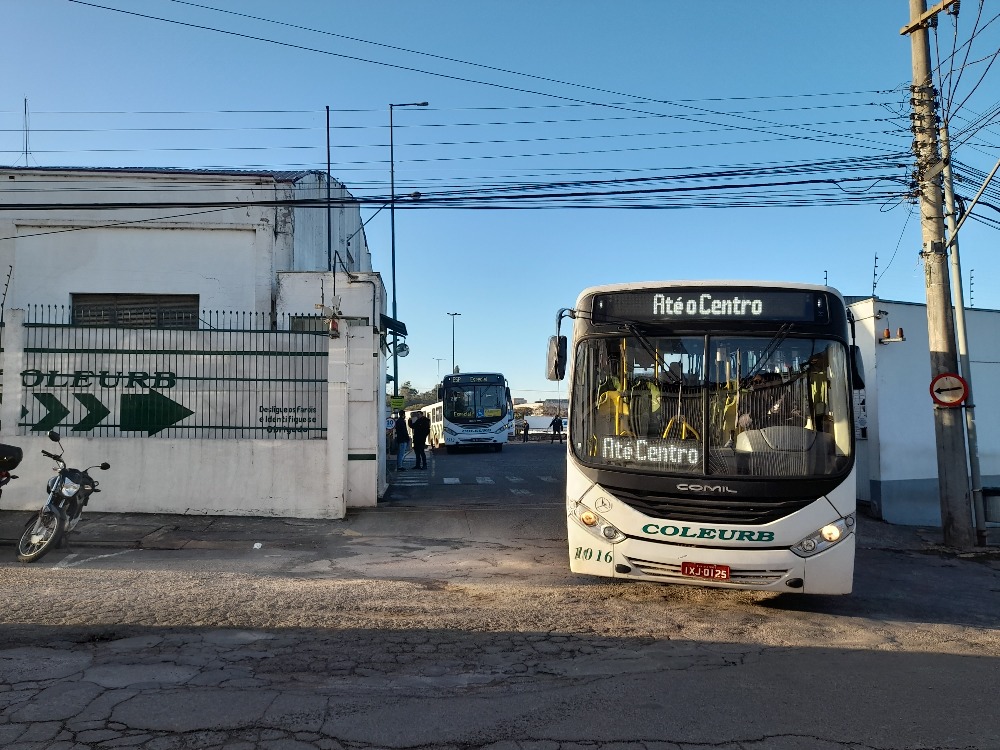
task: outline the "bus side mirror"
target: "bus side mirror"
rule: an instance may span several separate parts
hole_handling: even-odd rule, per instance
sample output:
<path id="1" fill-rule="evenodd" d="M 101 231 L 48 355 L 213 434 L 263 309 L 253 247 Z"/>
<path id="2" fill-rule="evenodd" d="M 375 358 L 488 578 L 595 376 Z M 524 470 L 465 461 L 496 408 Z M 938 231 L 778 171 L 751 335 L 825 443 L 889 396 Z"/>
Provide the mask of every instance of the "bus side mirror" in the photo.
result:
<path id="1" fill-rule="evenodd" d="M 444 391 L 443 387 L 439 387 L 437 390 L 437 396 L 438 400 L 443 400 L 444 395 Z"/>
<path id="2" fill-rule="evenodd" d="M 549 338 L 548 346 L 548 350 L 546 372 L 547 379 L 554 381 L 562 380 L 565 376 L 567 360 L 567 336 L 553 336 Z"/>
<path id="3" fill-rule="evenodd" d="M 855 345 L 851 345 L 852 371 L 852 385 L 854 390 L 861 390 L 865 388 L 864 367 L 862 355 L 859 347 Z"/>

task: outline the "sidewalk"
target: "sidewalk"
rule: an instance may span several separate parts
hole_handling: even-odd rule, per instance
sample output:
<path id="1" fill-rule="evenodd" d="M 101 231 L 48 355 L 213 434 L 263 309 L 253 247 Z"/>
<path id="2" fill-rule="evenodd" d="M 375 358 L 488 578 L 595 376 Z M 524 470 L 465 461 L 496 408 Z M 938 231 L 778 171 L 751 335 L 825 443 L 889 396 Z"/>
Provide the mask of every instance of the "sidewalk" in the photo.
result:
<path id="1" fill-rule="evenodd" d="M 155 514 L 86 513 L 69 538 L 71 547 L 141 548 L 163 550 L 244 548 L 257 542 L 270 547 L 315 548 L 343 535 L 449 537 L 469 527 L 444 519 L 449 514 L 465 514 L 468 509 L 457 506 L 453 508 L 438 506 L 426 509 L 384 507 L 351 509 L 344 520 Z M 943 545 L 940 528 L 895 526 L 870 518 L 863 510 L 859 512 L 858 548 L 949 553 Z M 546 516 L 543 522 L 538 508 L 497 507 L 477 510 L 477 537 L 487 525 L 503 536 L 502 530 L 544 525 L 551 532 L 563 524 L 562 508 L 542 509 Z M 0 546 L 14 546 L 31 514 L 27 511 L 0 510 Z M 993 557 L 998 550 L 968 553 Z"/>

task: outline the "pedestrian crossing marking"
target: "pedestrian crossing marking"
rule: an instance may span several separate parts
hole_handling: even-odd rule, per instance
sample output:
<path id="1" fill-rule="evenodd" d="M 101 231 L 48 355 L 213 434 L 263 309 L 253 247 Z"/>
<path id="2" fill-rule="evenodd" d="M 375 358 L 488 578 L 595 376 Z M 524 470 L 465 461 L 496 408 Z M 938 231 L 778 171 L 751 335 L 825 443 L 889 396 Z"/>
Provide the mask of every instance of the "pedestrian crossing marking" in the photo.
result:
<path id="1" fill-rule="evenodd" d="M 392 477 L 391 482 L 398 485 L 417 486 L 425 486 L 438 483 L 438 477 L 432 472 L 425 473 L 414 470 L 408 470 L 404 472 L 398 472 Z M 513 485 L 521 485 L 534 479 L 550 484 L 562 482 L 559 478 L 550 476 L 539 476 L 532 478 L 512 476 L 506 476 L 502 479 Z M 498 479 L 488 476 L 478 476 L 474 478 L 475 484 L 483 486 L 496 485 Z M 463 483 L 461 477 L 441 477 L 440 482 L 446 485 L 459 485 Z M 515 494 L 531 494 L 531 490 L 512 488 L 509 490 Z M 471 483 L 470 479 L 466 477 L 466 482 Z"/>
<path id="2" fill-rule="evenodd" d="M 414 474 L 409 474 L 401 475 L 397 474 L 396 478 L 393 480 L 393 484 L 411 486 L 428 486 L 428 480 L 426 476 Z"/>

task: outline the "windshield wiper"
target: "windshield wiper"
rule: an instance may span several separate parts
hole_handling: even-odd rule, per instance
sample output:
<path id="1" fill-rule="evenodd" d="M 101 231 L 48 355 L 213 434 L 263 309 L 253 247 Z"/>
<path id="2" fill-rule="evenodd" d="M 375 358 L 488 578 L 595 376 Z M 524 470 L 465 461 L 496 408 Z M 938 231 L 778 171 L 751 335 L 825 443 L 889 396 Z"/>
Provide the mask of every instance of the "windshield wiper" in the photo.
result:
<path id="1" fill-rule="evenodd" d="M 771 357 L 787 337 L 792 329 L 792 323 L 784 323 L 770 340 L 764 350 L 763 355 L 754 366 L 740 382 L 740 387 L 746 387 L 750 382 L 754 376 L 762 372 L 763 368 Z"/>
<path id="2" fill-rule="evenodd" d="M 672 371 L 655 347 L 649 340 L 647 336 L 641 332 L 636 324 L 631 322 L 625 322 L 620 325 L 634 336 L 645 351 L 653 358 L 654 362 L 661 366 L 662 370 L 668 382 L 675 384 L 682 384 L 682 378 Z"/>

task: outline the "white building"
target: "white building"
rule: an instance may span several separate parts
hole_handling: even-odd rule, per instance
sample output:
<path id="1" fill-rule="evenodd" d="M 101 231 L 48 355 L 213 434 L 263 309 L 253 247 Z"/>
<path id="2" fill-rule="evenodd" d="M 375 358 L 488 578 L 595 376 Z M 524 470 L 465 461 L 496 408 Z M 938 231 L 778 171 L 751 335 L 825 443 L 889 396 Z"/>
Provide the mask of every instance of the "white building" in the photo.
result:
<path id="1" fill-rule="evenodd" d="M 931 373 L 926 305 L 870 298 L 852 299 L 850 306 L 856 321 L 857 342 L 864 358 L 866 389 L 856 397 L 858 452 L 858 500 L 870 502 L 876 516 L 892 524 L 941 526 L 941 520 L 933 414 L 936 407 L 930 395 Z M 987 487 L 1000 487 L 1000 394 L 995 387 L 1000 381 L 1000 311 L 967 309 L 966 317 L 982 484 Z M 987 520 L 1000 526 L 1000 497 L 987 499 Z M 897 340 L 901 328 L 904 340 Z"/>
<path id="2" fill-rule="evenodd" d="M 54 420 L 74 461 L 109 460 L 115 465 L 101 497 L 102 510 L 321 517 L 342 517 L 347 506 L 374 505 L 386 488 L 384 453 L 386 299 L 381 277 L 373 271 L 357 202 L 339 182 L 327 186 L 325 173 L 108 169 L 2 168 L 0 174 L 0 279 L 4 279 L 4 397 L 0 419 L 0 440 L 23 446 L 26 459 L 17 471 L 22 478 L 46 478 L 50 467 L 35 459 Z M 170 428 L 135 429 L 134 403 L 152 390 L 151 384 L 177 388 L 184 393 Z M 323 365 L 307 378 L 264 378 L 251 356 Z M 93 345 L 58 337 L 58 344 L 39 344 L 43 331 L 33 327 L 46 317 L 89 329 Z M 234 345 L 222 335 L 214 310 L 256 315 L 255 331 Z M 308 409 L 321 441 L 304 439 L 287 426 L 294 409 Z M 164 322 L 174 330 L 169 341 L 133 331 Z M 289 331 L 280 344 L 263 332 L 260 322 Z M 332 317 L 340 335 L 315 338 L 317 325 L 325 332 Z M 132 330 L 120 340 L 100 332 L 101 327 Z M 181 348 L 168 363 L 154 348 Z M 169 486 L 157 487 L 150 477 L 169 477 Z M 132 380 L 95 373 L 131 372 Z M 314 406 L 287 406 L 307 397 Z M 48 328 L 46 342 L 65 328 Z M 295 331 L 313 331 L 294 344 Z M 246 412 L 235 422 L 225 410 Z M 220 471 L 234 482 L 219 482 Z"/>

